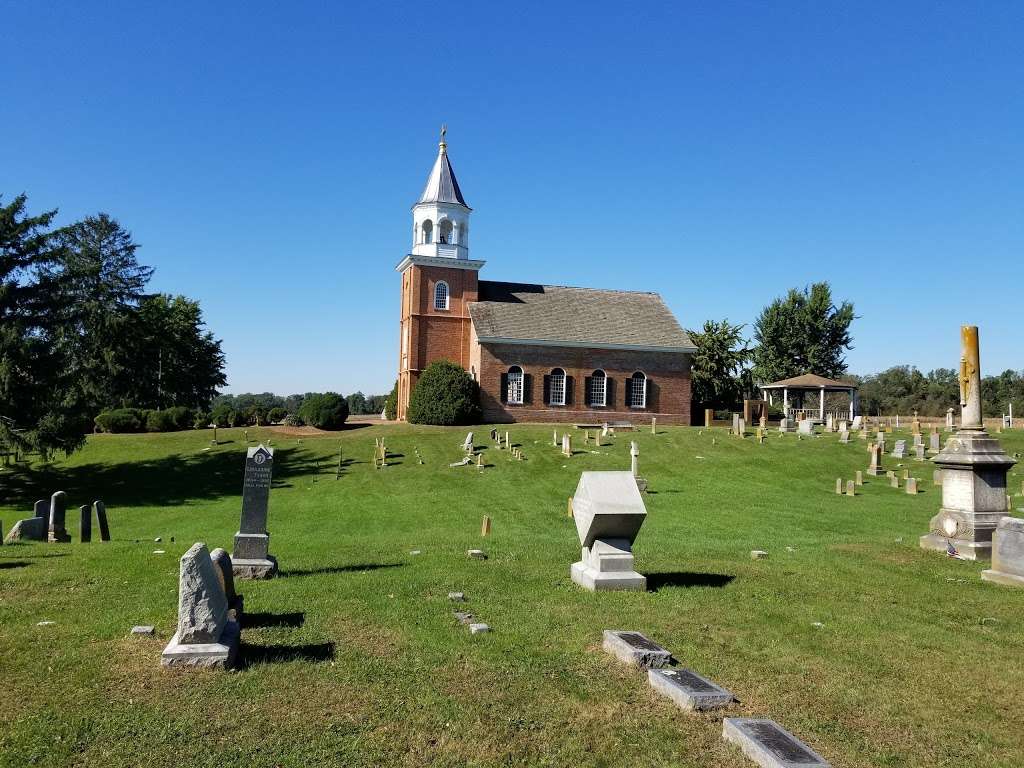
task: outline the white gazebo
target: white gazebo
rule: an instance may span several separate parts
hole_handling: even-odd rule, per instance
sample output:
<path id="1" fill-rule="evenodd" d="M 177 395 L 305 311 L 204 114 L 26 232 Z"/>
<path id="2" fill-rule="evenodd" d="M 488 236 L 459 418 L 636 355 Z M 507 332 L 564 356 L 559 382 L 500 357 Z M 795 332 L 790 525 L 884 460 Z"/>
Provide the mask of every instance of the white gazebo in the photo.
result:
<path id="1" fill-rule="evenodd" d="M 859 411 L 859 405 L 856 384 L 829 379 L 815 374 L 806 374 L 768 384 L 757 385 L 764 399 L 772 406 L 780 391 L 785 417 L 794 421 L 809 419 L 826 422 L 826 416 L 830 414 L 836 419 L 848 418 L 852 421 Z M 841 392 L 849 395 L 849 409 L 835 410 L 826 411 L 825 402 L 826 392 Z M 818 393 L 817 404 L 812 403 L 814 392 Z"/>

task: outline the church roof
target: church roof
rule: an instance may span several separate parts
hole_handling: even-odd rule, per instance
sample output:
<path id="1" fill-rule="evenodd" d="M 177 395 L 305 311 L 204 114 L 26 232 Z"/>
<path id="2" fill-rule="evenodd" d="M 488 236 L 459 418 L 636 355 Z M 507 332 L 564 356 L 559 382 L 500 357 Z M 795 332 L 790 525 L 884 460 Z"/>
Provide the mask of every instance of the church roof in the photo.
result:
<path id="1" fill-rule="evenodd" d="M 479 340 L 483 342 L 515 342 L 539 345 L 588 347 L 685 352 L 693 351 L 693 342 L 657 293 L 651 293 L 486 281 L 479 281 L 479 301 L 469 304 L 469 312 Z"/>
<path id="2" fill-rule="evenodd" d="M 852 388 L 856 389 L 857 385 L 853 383 L 829 379 L 815 374 L 804 374 L 802 375 L 768 384 L 763 384 L 758 386 L 765 388 L 814 388 L 837 389 L 848 390 Z"/>
<path id="3" fill-rule="evenodd" d="M 428 203 L 454 203 L 469 208 L 463 196 L 447 155 L 446 143 L 442 140 L 439 146 L 439 152 L 424 189 L 417 204 Z"/>

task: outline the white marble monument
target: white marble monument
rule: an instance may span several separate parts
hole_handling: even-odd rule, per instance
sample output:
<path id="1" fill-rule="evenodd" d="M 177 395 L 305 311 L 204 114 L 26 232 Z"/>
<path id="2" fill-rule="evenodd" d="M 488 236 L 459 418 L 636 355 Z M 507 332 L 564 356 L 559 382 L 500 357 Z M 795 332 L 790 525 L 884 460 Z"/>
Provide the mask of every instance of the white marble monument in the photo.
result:
<path id="1" fill-rule="evenodd" d="M 635 479 L 630 471 L 589 471 L 582 474 L 573 499 L 573 514 L 582 548 L 581 560 L 571 566 L 571 577 L 574 582 L 590 590 L 628 590 L 645 591 L 646 578 L 634 570 L 634 557 L 631 548 L 646 517 L 647 512 Z"/>

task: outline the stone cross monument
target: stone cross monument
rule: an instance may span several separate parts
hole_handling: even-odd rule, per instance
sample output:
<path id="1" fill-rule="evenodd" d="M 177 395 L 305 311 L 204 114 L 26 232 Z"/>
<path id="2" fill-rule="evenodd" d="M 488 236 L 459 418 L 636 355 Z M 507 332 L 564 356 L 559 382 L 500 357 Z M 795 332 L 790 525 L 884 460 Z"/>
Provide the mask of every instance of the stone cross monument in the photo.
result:
<path id="1" fill-rule="evenodd" d="M 1007 472 L 1016 462 L 1003 451 L 998 441 L 987 434 L 982 421 L 980 365 L 978 327 L 965 325 L 961 329 L 962 353 L 960 369 L 960 394 L 961 416 L 960 425 L 946 443 L 941 452 L 932 459 L 942 470 L 942 505 L 938 514 L 931 519 L 929 533 L 920 538 L 921 548 L 947 551 L 948 546 L 954 547 L 962 558 L 972 560 L 991 560 L 993 534 L 1000 518 L 1006 514 Z"/>
<path id="2" fill-rule="evenodd" d="M 235 577 L 242 579 L 272 578 L 277 572 L 277 560 L 268 554 L 269 536 L 267 529 L 267 515 L 273 463 L 273 449 L 262 445 L 248 449 L 245 466 L 242 509 L 240 527 L 234 539 L 234 551 L 232 555 L 233 570 Z"/>

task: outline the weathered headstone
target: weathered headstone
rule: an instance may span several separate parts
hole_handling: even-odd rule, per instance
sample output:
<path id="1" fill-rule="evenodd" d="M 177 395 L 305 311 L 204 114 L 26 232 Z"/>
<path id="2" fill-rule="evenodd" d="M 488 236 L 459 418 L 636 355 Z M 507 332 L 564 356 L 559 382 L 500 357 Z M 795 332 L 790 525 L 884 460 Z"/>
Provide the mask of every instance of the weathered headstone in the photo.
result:
<path id="1" fill-rule="evenodd" d="M 231 558 L 224 548 L 216 548 L 209 555 L 214 565 L 214 569 L 225 595 L 229 609 L 236 612 L 236 621 L 243 610 L 243 596 L 238 594 L 235 589 L 233 573 L 233 566 Z"/>
<path id="2" fill-rule="evenodd" d="M 878 476 L 882 471 L 882 449 L 881 445 L 877 443 L 873 443 L 869 448 L 870 456 L 870 462 L 867 471 L 869 475 Z"/>
<path id="3" fill-rule="evenodd" d="M 845 444 L 849 443 L 849 432 L 845 430 L 841 430 L 839 434 L 840 434 L 840 440 L 839 438 L 840 443 Z"/>
<path id="4" fill-rule="evenodd" d="M 918 491 L 917 488 L 917 479 L 913 477 L 908 477 L 905 482 L 905 493 L 912 495 L 916 495 Z"/>
<path id="5" fill-rule="evenodd" d="M 110 535 L 107 514 L 105 505 L 103 501 L 97 500 L 93 504 L 97 522 L 99 529 L 101 541 L 110 541 Z"/>
<path id="6" fill-rule="evenodd" d="M 732 413 L 732 434 L 736 435 L 740 434 L 740 428 L 739 426 L 741 418 L 738 413 Z"/>
<path id="7" fill-rule="evenodd" d="M 240 636 L 239 623 L 230 619 L 228 601 L 205 543 L 196 543 L 181 557 L 179 575 L 178 629 L 164 650 L 161 662 L 163 666 L 186 667 L 213 667 L 226 668 L 232 666 L 236 659 Z"/>
<path id="8" fill-rule="evenodd" d="M 933 471 L 933 485 L 938 486 L 942 486 L 942 470 L 937 469 Z"/>
<path id="9" fill-rule="evenodd" d="M 962 352 L 959 381 L 960 385 L 961 425 L 933 461 L 942 471 L 942 505 L 938 514 L 931 519 L 928 533 L 919 539 L 922 548 L 944 551 L 953 546 L 964 560 L 986 560 L 991 558 L 993 534 L 1000 518 L 1005 514 L 1005 499 L 1008 471 L 1017 462 L 1004 452 L 998 440 L 989 436 L 985 430 L 982 419 L 980 357 L 977 326 L 962 326 L 961 331 Z"/>
<path id="10" fill-rule="evenodd" d="M 51 496 L 48 532 L 47 540 L 52 543 L 64 543 L 72 541 L 70 535 L 67 533 L 65 525 L 66 509 L 66 494 L 62 491 L 57 491 Z"/>
<path id="11" fill-rule="evenodd" d="M 646 578 L 634 570 L 634 557 L 631 548 L 647 514 L 636 480 L 630 472 L 602 471 L 582 472 L 572 503 L 573 514 L 582 551 L 581 560 L 571 566 L 570 573 L 573 581 L 590 590 L 646 590 Z"/>
<path id="12" fill-rule="evenodd" d="M 894 472 L 890 476 L 890 484 L 892 488 L 900 488 L 900 483 L 899 478 Z"/>
<path id="13" fill-rule="evenodd" d="M 805 744 L 772 720 L 747 718 L 725 718 L 723 722 L 723 739 L 739 746 L 746 756 L 763 768 L 830 768 L 830 764 Z"/>
<path id="14" fill-rule="evenodd" d="M 34 516 L 48 521 L 49 516 L 50 502 L 46 499 L 40 499 L 35 502 L 34 507 Z"/>
<path id="15" fill-rule="evenodd" d="M 714 413 L 713 409 L 705 409 L 704 414 L 704 427 L 709 428 L 712 426 L 714 418 Z"/>
<path id="16" fill-rule="evenodd" d="M 895 445 L 891 454 L 892 457 L 901 459 L 906 457 L 906 440 L 900 439 L 895 441 Z"/>
<path id="17" fill-rule="evenodd" d="M 835 482 L 835 494 L 840 496 L 843 492 L 843 482 L 841 478 L 837 478 Z"/>
<path id="18" fill-rule="evenodd" d="M 740 438 L 745 437 L 746 427 L 746 422 L 744 418 L 739 418 L 737 424 L 737 429 L 736 433 Z"/>
<path id="19" fill-rule="evenodd" d="M 929 450 L 935 452 L 941 451 L 940 436 L 938 432 L 932 432 L 929 437 Z"/>
<path id="20" fill-rule="evenodd" d="M 781 417 L 779 425 L 779 433 L 786 433 L 790 431 L 791 427 L 790 420 L 786 417 Z"/>
<path id="21" fill-rule="evenodd" d="M 846 494 L 848 497 L 852 497 L 856 495 L 855 486 L 855 480 L 848 480 L 846 484 Z"/>
<path id="22" fill-rule="evenodd" d="M 462 449 L 467 452 L 473 451 L 474 447 L 474 432 L 469 432 L 466 437 L 462 445 Z"/>
<path id="23" fill-rule="evenodd" d="M 855 431 L 863 428 L 863 417 L 859 415 L 853 417 L 852 427 Z"/>
<path id="24" fill-rule="evenodd" d="M 857 470 L 855 474 L 855 484 L 859 486 L 863 486 L 863 474 L 861 470 Z"/>
<path id="25" fill-rule="evenodd" d="M 667 650 L 653 642 L 641 633 L 635 631 L 613 630 L 603 630 L 603 649 L 626 663 L 649 669 L 666 667 L 671 661 L 671 653 Z"/>
<path id="26" fill-rule="evenodd" d="M 918 461 L 923 461 L 926 459 L 925 452 L 925 447 L 923 443 L 922 443 L 915 446 L 915 459 Z"/>
<path id="27" fill-rule="evenodd" d="M 47 538 L 47 523 L 46 519 L 38 517 L 32 517 L 17 521 L 4 539 L 5 543 L 11 543 L 19 541 L 45 541 Z"/>
<path id="28" fill-rule="evenodd" d="M 689 669 L 679 668 L 657 668 L 648 670 L 648 680 L 651 687 L 655 690 L 671 699 L 682 709 L 690 711 L 700 711 L 714 709 L 726 706 L 734 700 L 733 694 L 704 677 Z"/>
<path id="29" fill-rule="evenodd" d="M 954 409 L 951 407 L 947 409 L 946 418 L 946 427 L 947 431 L 952 431 L 954 427 Z"/>
<path id="30" fill-rule="evenodd" d="M 999 521 L 993 535 L 992 568 L 982 571 L 981 579 L 1000 584 L 1024 588 L 1024 519 L 1003 516 Z"/>
<path id="31" fill-rule="evenodd" d="M 91 505 L 81 505 L 79 509 L 80 513 L 80 540 L 83 544 L 91 542 L 92 518 L 91 514 L 92 510 Z"/>
<path id="32" fill-rule="evenodd" d="M 814 434 L 814 423 L 812 419 L 801 419 L 798 424 L 798 430 L 800 434 Z"/>
<path id="33" fill-rule="evenodd" d="M 269 554 L 269 534 L 267 530 L 267 520 L 269 497 L 272 480 L 273 450 L 262 445 L 248 449 L 245 464 L 241 520 L 239 530 L 234 539 L 234 549 L 231 559 L 235 577 L 243 579 L 254 579 L 269 578 L 275 575 L 278 567 L 276 559 Z"/>

